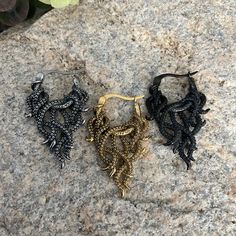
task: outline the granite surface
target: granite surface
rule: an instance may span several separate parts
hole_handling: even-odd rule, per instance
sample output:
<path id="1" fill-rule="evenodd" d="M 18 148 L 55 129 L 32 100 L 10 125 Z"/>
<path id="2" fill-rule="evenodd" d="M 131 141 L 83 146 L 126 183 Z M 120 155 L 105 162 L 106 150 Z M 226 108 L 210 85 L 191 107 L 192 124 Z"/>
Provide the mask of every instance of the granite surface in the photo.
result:
<path id="1" fill-rule="evenodd" d="M 64 235 L 102 235 L 128 235 L 135 236 L 160 235 L 236 235 L 236 81 L 236 43 L 236 25 L 235 21 L 236 5 L 235 0 L 180 0 L 174 1 L 138 0 L 124 1 L 118 0 L 84 1 L 77 7 L 72 7 L 65 10 L 54 10 L 45 15 L 31 26 L 27 25 L 17 30 L 12 29 L 0 35 L 0 132 L 1 136 L 0 149 L 0 235 Z M 93 106 L 99 96 L 110 91 L 130 95 L 148 94 L 147 87 L 151 82 L 154 75 L 167 72 L 185 73 L 189 70 L 200 70 L 195 78 L 198 86 L 208 97 L 207 107 L 212 109 L 205 117 L 207 124 L 197 136 L 198 149 L 195 153 L 196 160 L 191 170 L 187 172 L 185 165 L 169 148 L 162 145 L 163 140 L 154 123 L 150 123 L 150 134 L 152 138 L 146 143 L 148 154 L 136 162 L 135 174 L 130 191 L 124 199 L 118 199 L 116 192 L 116 188 L 97 164 L 95 148 L 85 141 L 86 127 L 82 128 L 74 134 L 75 148 L 72 153 L 72 159 L 63 170 L 59 169 L 48 149 L 40 143 L 44 140 L 39 134 L 33 120 L 29 120 L 24 117 L 26 96 L 30 93 L 30 85 L 36 71 L 55 70 L 67 71 L 86 66 L 87 78 L 81 79 L 82 86 L 88 90 L 91 98 L 88 105 Z M 45 86 L 52 96 L 59 97 L 71 89 L 71 76 L 59 76 L 45 80 Z M 111 99 L 107 108 L 113 118 L 120 121 L 128 118 L 130 103 L 116 102 Z M 185 91 L 184 83 L 174 80 L 170 83 L 163 83 L 163 91 L 173 100 L 181 96 Z M 87 113 L 86 120 L 92 115 Z"/>

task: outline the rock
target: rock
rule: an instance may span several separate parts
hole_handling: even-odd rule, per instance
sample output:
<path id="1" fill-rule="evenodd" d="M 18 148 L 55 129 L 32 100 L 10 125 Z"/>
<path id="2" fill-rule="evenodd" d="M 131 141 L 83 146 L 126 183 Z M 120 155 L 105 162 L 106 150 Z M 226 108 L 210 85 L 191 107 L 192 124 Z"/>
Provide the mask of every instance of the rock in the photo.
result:
<path id="1" fill-rule="evenodd" d="M 0 35 L 0 66 L 1 70 L 0 90 L 0 131 L 1 135 L 0 152 L 0 235 L 157 235 L 236 235 L 236 229 L 236 136 L 235 55 L 235 0 L 200 1 L 126 1 L 110 0 L 108 1 L 84 1 L 77 7 L 51 11 L 31 26 L 27 25 L 16 32 L 12 30 Z M 196 160 L 191 170 L 187 172 L 185 165 L 169 148 L 162 145 L 163 139 L 154 123 L 150 122 L 150 134 L 153 138 L 147 142 L 148 154 L 136 162 L 135 174 L 130 191 L 126 195 L 125 199 L 118 199 L 115 185 L 99 167 L 97 163 L 95 148 L 85 141 L 86 127 L 81 128 L 74 136 L 75 144 L 71 160 L 61 172 L 57 166 L 49 150 L 40 144 L 43 139 L 39 134 L 33 120 L 29 120 L 24 117 L 26 96 L 30 93 L 30 85 L 37 71 L 53 70 L 68 71 L 85 65 L 89 77 L 80 81 L 90 94 L 90 106 L 94 106 L 99 96 L 110 91 L 130 95 L 148 94 L 147 88 L 152 81 L 153 76 L 161 73 L 172 72 L 184 73 L 188 71 L 200 70 L 195 77 L 198 88 L 208 96 L 207 107 L 212 109 L 205 117 L 207 124 L 197 136 L 198 149 L 195 153 Z M 59 76 L 46 79 L 45 86 L 53 96 L 59 97 L 69 90 L 72 82 L 72 76 Z M 112 99 L 106 107 L 112 118 L 128 119 L 131 104 Z M 185 91 L 180 82 L 174 79 L 174 83 L 163 83 L 163 90 L 173 100 Z M 86 120 L 92 115 L 88 113 Z"/>

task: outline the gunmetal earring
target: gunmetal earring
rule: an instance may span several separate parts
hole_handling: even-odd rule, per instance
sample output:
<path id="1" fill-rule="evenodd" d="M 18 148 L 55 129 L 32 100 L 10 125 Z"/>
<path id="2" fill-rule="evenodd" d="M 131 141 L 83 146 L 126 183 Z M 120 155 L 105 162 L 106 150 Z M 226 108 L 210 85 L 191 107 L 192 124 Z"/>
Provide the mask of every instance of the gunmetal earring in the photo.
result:
<path id="1" fill-rule="evenodd" d="M 89 109 L 84 106 L 88 100 L 88 96 L 87 92 L 79 87 L 77 79 L 75 79 L 72 87 L 72 91 L 67 95 L 65 95 L 63 99 L 50 101 L 48 93 L 44 89 L 42 85 L 46 74 L 40 73 L 36 76 L 36 80 L 32 84 L 32 93 L 27 97 L 26 101 L 29 113 L 25 115 L 28 117 L 33 117 L 36 121 L 39 132 L 46 138 L 43 144 L 47 144 L 50 148 L 50 149 L 54 154 L 56 158 L 60 163 L 61 168 L 63 168 L 65 164 L 65 159 L 70 160 L 70 152 L 73 147 L 73 140 L 72 133 L 85 123 L 85 121 L 82 117 L 82 112 L 85 112 Z M 67 74 L 71 74 L 67 72 L 58 72 L 54 71 L 46 73 L 48 74 L 52 73 Z"/>
<path id="2" fill-rule="evenodd" d="M 194 150 L 196 150 L 196 140 L 194 135 L 199 132 L 201 128 L 205 125 L 206 121 L 201 119 L 201 115 L 206 113 L 211 109 L 203 110 L 203 108 L 206 102 L 206 97 L 203 93 L 199 92 L 196 86 L 192 75 L 196 74 L 197 72 L 190 73 L 182 75 L 172 74 L 163 74 L 158 76 L 154 78 L 153 85 L 149 88 L 149 92 L 151 96 L 146 100 L 146 104 L 148 111 L 150 115 L 150 119 L 154 119 L 159 127 L 160 133 L 167 139 L 166 146 L 172 145 L 174 153 L 178 152 L 179 155 L 187 165 L 188 170 L 191 166 L 191 161 L 194 161 L 193 154 Z M 168 104 L 168 100 L 162 93 L 159 88 L 161 81 L 165 77 L 174 77 L 178 78 L 183 77 L 188 77 L 189 88 L 188 93 L 182 100 L 172 103 Z"/>

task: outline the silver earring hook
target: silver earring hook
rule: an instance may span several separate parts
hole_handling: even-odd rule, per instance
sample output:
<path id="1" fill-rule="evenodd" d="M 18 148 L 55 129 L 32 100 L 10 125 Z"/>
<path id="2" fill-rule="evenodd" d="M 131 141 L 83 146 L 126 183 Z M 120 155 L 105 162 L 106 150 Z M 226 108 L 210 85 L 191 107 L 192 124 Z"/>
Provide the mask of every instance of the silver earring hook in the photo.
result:
<path id="1" fill-rule="evenodd" d="M 50 70 L 42 72 L 38 72 L 40 73 L 36 74 L 35 79 L 33 83 L 35 84 L 38 83 L 42 83 L 46 77 L 48 75 L 53 74 L 70 75 L 74 75 L 74 77 L 77 73 L 81 73 L 81 72 L 85 73 L 85 70 L 83 69 L 76 69 L 78 70 L 68 71 L 62 71 Z M 76 77 L 74 80 L 74 82 L 75 86 L 79 87 L 79 81 Z"/>
<path id="2" fill-rule="evenodd" d="M 35 80 L 34 83 L 42 83 L 45 77 L 45 74 L 41 72 L 40 72 L 35 76 Z"/>

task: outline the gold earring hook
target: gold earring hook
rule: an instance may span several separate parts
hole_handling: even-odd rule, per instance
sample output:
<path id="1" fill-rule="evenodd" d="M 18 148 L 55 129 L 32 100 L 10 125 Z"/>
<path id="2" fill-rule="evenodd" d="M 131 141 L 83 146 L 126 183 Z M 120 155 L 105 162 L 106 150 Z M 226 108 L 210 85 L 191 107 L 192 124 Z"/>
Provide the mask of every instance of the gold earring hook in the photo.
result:
<path id="1" fill-rule="evenodd" d="M 135 110 L 139 117 L 140 115 L 141 117 L 141 110 L 139 102 L 136 100 L 138 100 L 137 97 L 135 97 L 134 102 L 134 106 Z M 143 95 L 143 97 L 144 97 L 144 96 Z"/>
<path id="2" fill-rule="evenodd" d="M 119 98 L 123 100 L 129 101 L 133 101 L 136 103 L 135 108 L 138 114 L 139 113 L 140 115 L 141 111 L 140 113 L 140 108 L 136 108 L 136 105 L 139 106 L 139 104 L 137 102 L 138 99 L 140 99 L 144 98 L 143 94 L 142 96 L 133 96 L 135 97 L 124 96 L 119 94 L 113 93 L 108 94 L 104 95 L 99 98 L 97 106 L 96 105 L 97 110 L 96 110 L 98 115 L 101 112 L 103 107 L 108 99 L 115 97 L 115 98 Z"/>

